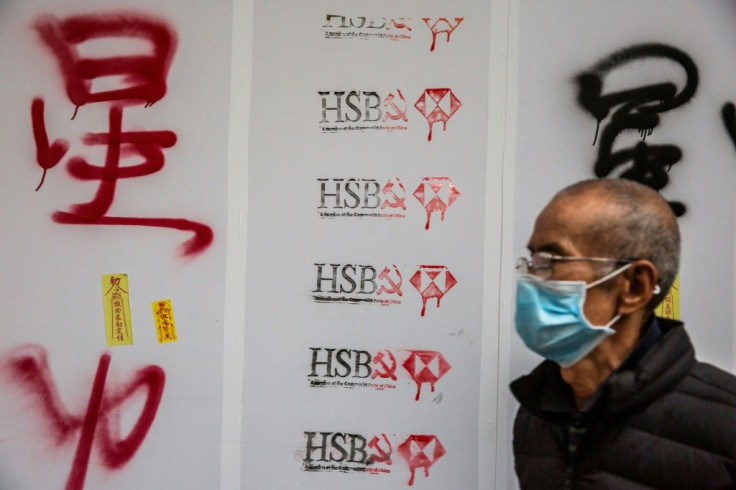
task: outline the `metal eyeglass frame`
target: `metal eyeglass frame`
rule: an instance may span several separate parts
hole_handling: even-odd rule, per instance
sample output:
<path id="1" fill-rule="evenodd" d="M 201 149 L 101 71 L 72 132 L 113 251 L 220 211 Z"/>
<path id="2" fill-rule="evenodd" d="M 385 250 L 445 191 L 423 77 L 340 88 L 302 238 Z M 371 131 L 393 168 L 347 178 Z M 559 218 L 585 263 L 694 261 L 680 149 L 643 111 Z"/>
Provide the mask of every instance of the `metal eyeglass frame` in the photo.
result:
<path id="1" fill-rule="evenodd" d="M 592 257 L 585 257 L 563 256 L 554 255 L 548 252 L 541 251 L 533 253 L 530 258 L 524 257 L 517 258 L 516 268 L 517 272 L 524 274 L 532 274 L 543 280 L 549 279 L 552 274 L 552 265 L 556 262 L 565 262 L 582 261 L 604 263 L 627 264 L 635 261 L 632 259 L 623 259 Z"/>

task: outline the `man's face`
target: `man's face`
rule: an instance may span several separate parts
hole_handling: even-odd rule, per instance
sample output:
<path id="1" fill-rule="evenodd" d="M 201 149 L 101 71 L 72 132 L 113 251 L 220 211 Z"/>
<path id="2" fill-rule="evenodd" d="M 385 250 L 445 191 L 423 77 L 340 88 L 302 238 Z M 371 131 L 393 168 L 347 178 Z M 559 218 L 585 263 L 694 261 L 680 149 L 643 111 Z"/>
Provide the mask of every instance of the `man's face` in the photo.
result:
<path id="1" fill-rule="evenodd" d="M 538 215 L 532 235 L 529 240 L 528 247 L 531 253 L 544 251 L 556 255 L 568 257 L 602 257 L 601 252 L 594 249 L 585 237 L 583 232 L 590 223 L 598 222 L 609 218 L 611 214 L 606 212 L 605 206 L 596 200 L 595 195 L 587 195 L 562 198 L 552 202 Z M 621 276 L 617 276 L 607 283 L 587 289 L 584 311 L 586 317 L 592 325 L 598 326 L 607 324 L 616 314 L 616 288 L 609 287 Z M 593 282 L 612 270 L 610 266 L 606 266 L 586 261 L 571 261 L 569 262 L 553 262 L 551 280 L 559 280 Z"/>

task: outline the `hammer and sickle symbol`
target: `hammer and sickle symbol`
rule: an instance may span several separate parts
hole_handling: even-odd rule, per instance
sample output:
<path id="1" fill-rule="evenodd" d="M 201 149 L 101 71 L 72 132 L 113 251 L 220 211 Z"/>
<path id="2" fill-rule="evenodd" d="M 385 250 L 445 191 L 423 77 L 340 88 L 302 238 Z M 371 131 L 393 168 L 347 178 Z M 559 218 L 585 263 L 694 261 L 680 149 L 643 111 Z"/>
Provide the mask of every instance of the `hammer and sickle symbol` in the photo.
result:
<path id="1" fill-rule="evenodd" d="M 406 196 L 405 188 L 398 177 L 395 179 L 402 193 L 403 197 L 399 197 L 393 190 L 394 184 L 392 180 L 388 180 L 384 186 L 381 191 L 385 196 L 389 193 L 393 198 L 393 202 L 388 199 L 383 199 L 381 206 L 381 209 L 383 209 L 387 206 L 392 208 L 396 208 L 400 207 L 402 210 L 406 210 L 405 201 L 405 194 Z"/>
<path id="2" fill-rule="evenodd" d="M 403 110 L 398 107 L 394 101 L 395 97 L 393 93 L 389 93 L 384 102 L 384 106 L 388 109 L 393 108 L 396 114 L 392 114 L 388 111 L 389 110 L 385 111 L 382 121 L 384 123 L 387 119 L 398 120 L 400 119 L 406 122 L 408 121 L 408 117 L 406 116 L 407 106 L 406 101 L 403 95 L 399 89 L 397 89 L 397 92 L 402 101 L 404 106 Z"/>
<path id="3" fill-rule="evenodd" d="M 377 292 L 377 295 L 381 295 L 382 293 L 393 294 L 395 293 L 402 297 L 401 287 L 402 283 L 402 277 L 400 272 L 397 267 L 393 265 L 394 270 L 398 278 L 398 285 L 390 276 L 390 270 L 388 267 L 384 267 L 378 277 L 380 280 L 384 280 L 388 282 L 391 287 L 390 289 L 383 284 L 382 283 L 380 287 Z"/>
<path id="4" fill-rule="evenodd" d="M 368 447 L 377 451 L 379 454 L 372 453 L 367 460 L 367 464 L 380 463 L 384 463 L 388 465 L 392 464 L 391 458 L 392 450 L 392 445 L 384 433 L 380 435 L 388 446 L 388 451 L 384 451 L 384 450 L 380 445 L 380 440 L 378 436 L 374 436 L 368 444 Z"/>
<path id="5" fill-rule="evenodd" d="M 392 18 L 389 23 L 389 25 L 387 29 L 391 29 L 392 26 L 398 29 L 407 29 L 408 31 L 412 31 L 411 27 L 410 27 L 406 21 L 409 19 L 403 17 L 399 17 L 399 21 L 398 22 L 394 19 Z"/>
<path id="6" fill-rule="evenodd" d="M 377 352 L 373 359 L 373 363 L 378 367 L 379 363 L 382 370 L 374 369 L 370 379 L 375 379 L 376 377 L 389 378 L 395 381 L 397 380 L 395 373 L 397 366 L 396 359 L 390 350 Z M 384 362 L 384 358 L 388 357 L 390 362 L 390 366 Z M 384 354 L 385 351 L 388 354 Z"/>

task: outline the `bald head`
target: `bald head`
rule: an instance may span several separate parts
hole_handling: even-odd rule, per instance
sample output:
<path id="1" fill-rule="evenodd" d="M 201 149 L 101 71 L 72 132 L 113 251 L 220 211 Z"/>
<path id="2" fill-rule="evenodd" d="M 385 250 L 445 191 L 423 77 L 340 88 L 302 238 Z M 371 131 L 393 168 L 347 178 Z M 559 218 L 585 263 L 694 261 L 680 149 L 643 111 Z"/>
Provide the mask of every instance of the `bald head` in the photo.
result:
<path id="1" fill-rule="evenodd" d="M 563 205 L 566 209 L 572 209 L 584 216 L 583 238 L 592 252 L 599 256 L 623 259 L 647 259 L 657 268 L 660 292 L 652 298 L 649 307 L 653 310 L 673 284 L 679 268 L 680 236 L 676 218 L 669 205 L 657 192 L 648 187 L 627 179 L 594 179 L 580 182 L 567 187 L 554 196 L 548 207 Z"/>

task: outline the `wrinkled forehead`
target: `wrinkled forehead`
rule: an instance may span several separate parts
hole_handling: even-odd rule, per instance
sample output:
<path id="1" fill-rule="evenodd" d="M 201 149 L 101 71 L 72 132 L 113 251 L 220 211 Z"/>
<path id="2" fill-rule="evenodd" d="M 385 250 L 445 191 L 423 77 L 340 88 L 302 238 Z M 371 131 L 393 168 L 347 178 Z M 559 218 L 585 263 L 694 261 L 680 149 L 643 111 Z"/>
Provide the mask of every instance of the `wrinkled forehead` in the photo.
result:
<path id="1" fill-rule="evenodd" d="M 545 251 L 562 255 L 592 255 L 597 253 L 590 238 L 591 227 L 604 221 L 613 219 L 613 210 L 611 204 L 591 194 L 582 195 L 566 196 L 554 199 L 544 208 L 537 218 L 528 246 L 531 251 Z"/>

